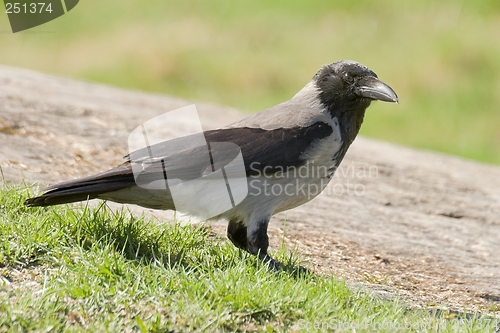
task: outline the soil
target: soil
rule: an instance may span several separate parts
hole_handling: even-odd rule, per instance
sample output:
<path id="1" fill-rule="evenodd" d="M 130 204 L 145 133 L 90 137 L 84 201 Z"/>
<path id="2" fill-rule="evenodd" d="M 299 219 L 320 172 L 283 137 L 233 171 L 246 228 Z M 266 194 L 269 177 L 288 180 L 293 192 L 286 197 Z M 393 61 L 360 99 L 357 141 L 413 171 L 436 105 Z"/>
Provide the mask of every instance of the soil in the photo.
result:
<path id="1" fill-rule="evenodd" d="M 307 204 L 273 217 L 270 227 L 270 243 L 273 248 L 279 248 L 284 240 L 290 249 L 297 249 L 308 266 L 320 274 L 335 274 L 354 286 L 374 291 L 385 298 L 401 298 L 413 307 L 438 308 L 462 311 L 500 312 L 500 168 L 445 155 L 411 149 L 358 136 L 333 180 L 321 195 Z M 144 122 L 163 113 L 194 103 L 161 95 L 149 94 L 82 82 L 0 65 L 0 163 L 4 181 L 39 185 L 41 189 L 50 184 L 102 171 L 119 164 L 127 153 L 127 139 L 129 132 Z M 200 103 L 196 103 L 204 129 L 218 128 L 247 116 L 234 109 Z M 172 217 L 170 212 L 153 211 L 131 206 L 134 212 L 146 211 L 163 219 Z M 225 222 L 221 221 L 210 224 L 214 232 L 225 236 Z M 377 115 L 368 111 L 365 121 Z M 171 128 L 172 135 L 183 129 Z"/>

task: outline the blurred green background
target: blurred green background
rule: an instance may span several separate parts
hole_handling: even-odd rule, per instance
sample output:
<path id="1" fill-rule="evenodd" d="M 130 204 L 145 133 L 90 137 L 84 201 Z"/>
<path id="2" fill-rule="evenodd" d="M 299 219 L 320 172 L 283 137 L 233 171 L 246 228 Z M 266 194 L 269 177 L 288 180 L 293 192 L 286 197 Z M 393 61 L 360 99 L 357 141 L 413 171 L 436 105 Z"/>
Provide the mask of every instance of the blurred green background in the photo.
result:
<path id="1" fill-rule="evenodd" d="M 211 0 L 181 1 L 151 0 L 147 1 L 117 0 L 98 1 L 82 0 L 71 12 L 49 23 L 25 32 L 11 34 L 6 14 L 0 15 L 0 63 L 129 88 L 168 94 L 190 99 L 235 107 L 250 112 L 260 111 L 290 98 L 312 77 L 321 65 L 343 59 L 352 59 L 367 65 L 396 90 L 400 98 L 400 106 L 378 102 L 370 108 L 361 131 L 363 135 L 416 147 L 435 150 L 500 165 L 500 0 L 462 1 L 441 0 L 399 1 L 317 1 Z"/>

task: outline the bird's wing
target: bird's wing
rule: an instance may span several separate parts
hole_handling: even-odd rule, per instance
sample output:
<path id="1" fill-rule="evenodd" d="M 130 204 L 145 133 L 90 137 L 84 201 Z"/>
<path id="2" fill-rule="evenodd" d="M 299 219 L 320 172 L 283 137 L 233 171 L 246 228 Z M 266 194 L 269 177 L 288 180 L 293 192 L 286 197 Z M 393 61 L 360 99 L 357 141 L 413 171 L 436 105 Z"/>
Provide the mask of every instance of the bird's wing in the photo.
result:
<path id="1" fill-rule="evenodd" d="M 57 204 L 84 200 L 98 197 L 104 194 L 125 188 L 144 185 L 148 189 L 152 183 L 175 179 L 186 181 L 196 179 L 221 168 L 232 162 L 241 152 L 247 176 L 263 173 L 270 174 L 286 170 L 290 167 L 299 167 L 305 163 L 305 154 L 316 142 L 332 134 L 333 129 L 328 120 L 321 116 L 314 118 L 314 110 L 301 119 L 297 118 L 295 124 L 289 122 L 283 127 L 278 126 L 283 115 L 294 115 L 287 110 L 283 113 L 274 108 L 269 112 L 247 118 L 249 122 L 242 121 L 226 128 L 207 131 L 203 133 L 206 143 L 200 144 L 199 135 L 191 135 L 163 142 L 137 150 L 126 156 L 126 162 L 115 168 L 95 175 L 57 184 L 45 189 L 46 193 L 40 197 L 28 199 L 26 204 L 33 206 Z M 273 117 L 274 113 L 281 117 Z M 264 125 L 259 127 L 259 122 Z"/>
<path id="2" fill-rule="evenodd" d="M 178 178 L 184 180 L 194 179 L 200 177 L 208 172 L 217 170 L 234 160 L 241 151 L 247 176 L 264 171 L 268 173 L 286 170 L 287 167 L 293 166 L 298 167 L 306 162 L 300 157 L 315 141 L 330 135 L 333 131 L 330 125 L 322 121 L 318 121 L 305 127 L 278 128 L 269 130 L 260 128 L 241 127 L 224 128 L 203 132 L 207 145 L 180 150 L 176 147 L 190 147 L 189 140 L 195 140 L 193 136 L 188 136 L 160 143 L 141 149 L 130 154 L 125 157 L 131 164 L 140 164 L 145 172 L 158 174 L 164 170 L 168 178 Z M 178 151 L 172 155 L 172 150 Z"/>

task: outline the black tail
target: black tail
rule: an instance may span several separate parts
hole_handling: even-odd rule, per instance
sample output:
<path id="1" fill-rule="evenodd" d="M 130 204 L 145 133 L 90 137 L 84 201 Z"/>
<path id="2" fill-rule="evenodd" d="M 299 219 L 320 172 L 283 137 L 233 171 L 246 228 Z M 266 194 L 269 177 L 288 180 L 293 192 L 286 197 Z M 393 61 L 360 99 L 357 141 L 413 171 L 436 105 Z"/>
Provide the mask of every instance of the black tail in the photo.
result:
<path id="1" fill-rule="evenodd" d="M 48 206 L 89 200 L 97 198 L 102 194 L 134 186 L 135 184 L 134 177 L 129 163 L 124 163 L 116 168 L 91 176 L 71 181 L 63 182 L 46 188 L 44 194 L 38 197 L 27 199 L 24 204 L 31 207 L 38 206 Z"/>

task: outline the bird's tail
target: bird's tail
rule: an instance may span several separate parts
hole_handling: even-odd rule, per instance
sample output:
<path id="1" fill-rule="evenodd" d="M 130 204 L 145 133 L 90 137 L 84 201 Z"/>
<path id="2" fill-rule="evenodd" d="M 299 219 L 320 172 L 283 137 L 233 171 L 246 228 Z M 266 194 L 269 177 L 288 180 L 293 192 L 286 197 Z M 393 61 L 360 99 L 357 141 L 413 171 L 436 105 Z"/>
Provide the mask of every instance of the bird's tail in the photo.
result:
<path id="1" fill-rule="evenodd" d="M 31 207 L 40 206 L 48 206 L 83 201 L 97 198 L 102 194 L 134 186 L 135 182 L 134 177 L 129 166 L 126 162 L 118 167 L 95 175 L 70 181 L 59 183 L 45 189 L 45 193 L 37 197 L 27 199 L 24 204 Z"/>

